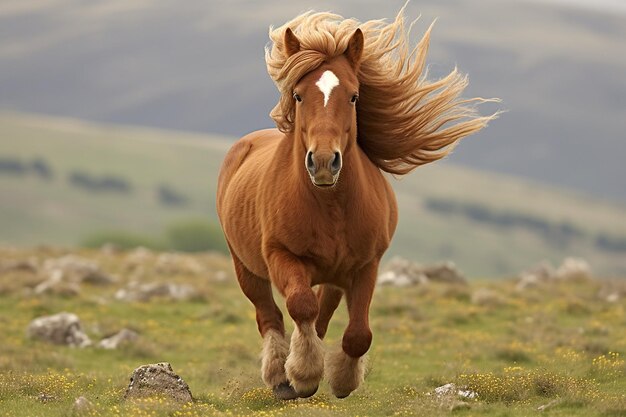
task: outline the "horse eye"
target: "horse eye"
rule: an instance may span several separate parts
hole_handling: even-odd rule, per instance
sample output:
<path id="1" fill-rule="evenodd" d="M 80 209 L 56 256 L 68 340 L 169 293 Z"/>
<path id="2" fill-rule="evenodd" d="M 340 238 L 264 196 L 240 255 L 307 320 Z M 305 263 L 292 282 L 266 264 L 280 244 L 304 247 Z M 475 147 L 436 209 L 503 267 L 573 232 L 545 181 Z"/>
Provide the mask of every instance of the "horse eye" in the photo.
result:
<path id="1" fill-rule="evenodd" d="M 358 94 L 354 94 L 351 99 L 350 102 L 354 104 L 355 103 L 357 102 L 359 97 Z"/>
<path id="2" fill-rule="evenodd" d="M 302 102 L 302 100 L 301 96 L 296 93 L 295 94 L 294 92 L 293 97 L 297 102 Z"/>

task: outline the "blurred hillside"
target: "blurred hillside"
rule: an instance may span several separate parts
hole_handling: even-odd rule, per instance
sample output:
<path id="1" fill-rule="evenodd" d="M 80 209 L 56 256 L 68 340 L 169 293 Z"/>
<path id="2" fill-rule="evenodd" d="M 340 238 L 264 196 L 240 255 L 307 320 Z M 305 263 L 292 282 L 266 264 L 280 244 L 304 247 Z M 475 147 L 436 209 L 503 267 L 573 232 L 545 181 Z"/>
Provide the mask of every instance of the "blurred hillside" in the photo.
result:
<path id="1" fill-rule="evenodd" d="M 101 232 L 120 231 L 155 237 L 173 222 L 198 218 L 216 222 L 214 203 L 217 173 L 223 156 L 233 139 L 227 137 L 108 125 L 98 125 L 75 120 L 0 112 L 0 242 L 23 245 L 49 244 L 76 245 Z M 546 258 L 556 264 L 568 255 L 586 257 L 598 275 L 625 275 L 626 269 L 626 206 L 608 203 L 569 191 L 518 179 L 459 167 L 444 162 L 420 169 L 400 180 L 391 179 L 400 205 L 400 224 L 388 255 L 399 254 L 422 263 L 452 259 L 469 276 L 496 276 L 511 275 Z"/>
<path id="2" fill-rule="evenodd" d="M 112 0 L 101 2 L 66 0 L 50 2 L 7 0 L 0 3 L 0 109 L 60 115 L 97 121 L 226 134 L 235 137 L 273 124 L 267 115 L 277 100 L 276 90 L 266 73 L 263 57 L 268 25 L 279 25 L 308 8 L 333 11 L 363 20 L 394 17 L 406 0 L 289 1 L 211 1 L 159 2 Z M 502 98 L 507 113 L 474 140 L 463 143 L 451 158 L 453 162 L 571 187 L 609 199 L 626 201 L 625 141 L 626 121 L 624 102 L 626 95 L 626 7 L 619 0 L 518 0 L 450 1 L 422 0 L 409 3 L 407 19 L 423 16 L 411 33 L 416 41 L 433 19 L 439 18 L 433 33 L 429 59 L 431 77 L 439 77 L 457 66 L 472 79 L 466 95 Z"/>

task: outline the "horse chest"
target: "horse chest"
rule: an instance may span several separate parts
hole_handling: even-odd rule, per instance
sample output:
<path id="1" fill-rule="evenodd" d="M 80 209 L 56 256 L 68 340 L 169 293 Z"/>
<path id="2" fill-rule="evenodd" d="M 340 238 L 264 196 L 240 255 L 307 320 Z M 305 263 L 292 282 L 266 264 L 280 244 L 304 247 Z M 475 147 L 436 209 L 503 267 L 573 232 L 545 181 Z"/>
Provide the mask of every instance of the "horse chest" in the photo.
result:
<path id="1" fill-rule="evenodd" d="M 301 238 L 290 245 L 290 250 L 297 256 L 305 257 L 314 264 L 322 276 L 332 273 L 344 273 L 362 265 L 374 257 L 377 245 L 377 237 L 376 226 L 362 224 L 362 218 L 349 206 L 327 205 L 314 216 L 304 219 L 300 216 L 292 216 L 290 223 L 292 227 Z"/>

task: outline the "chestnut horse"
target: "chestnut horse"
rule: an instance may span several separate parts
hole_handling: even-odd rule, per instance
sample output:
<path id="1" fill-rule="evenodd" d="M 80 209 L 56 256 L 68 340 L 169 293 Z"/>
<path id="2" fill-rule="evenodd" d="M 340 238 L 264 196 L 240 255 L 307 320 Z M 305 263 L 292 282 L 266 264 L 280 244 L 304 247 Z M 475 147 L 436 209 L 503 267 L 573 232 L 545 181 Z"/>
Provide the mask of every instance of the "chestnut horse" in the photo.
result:
<path id="1" fill-rule="evenodd" d="M 368 313 L 376 281 L 379 263 L 393 236 L 398 216 L 394 193 L 382 171 L 402 175 L 421 165 L 444 157 L 458 140 L 483 128 L 493 116 L 477 117 L 472 105 L 485 99 L 459 99 L 468 79 L 455 71 L 444 78 L 430 83 L 422 74 L 431 28 L 412 51 L 408 50 L 402 10 L 390 25 L 382 21 L 359 22 L 328 13 L 306 13 L 269 33 L 274 45 L 265 51 L 268 70 L 282 95 L 271 115 L 279 128 L 253 132 L 235 143 L 225 158 L 218 180 L 217 209 L 241 289 L 255 306 L 258 328 L 263 338 L 262 379 L 280 399 L 313 396 L 324 374 L 335 396 L 344 398 L 359 386 L 364 376 L 364 357 L 372 341 Z M 349 319 L 340 347 L 325 353 L 322 341 L 331 318 L 345 293 Z M 273 298 L 272 285 L 286 300 L 287 311 L 296 324 L 290 339 L 286 337 L 282 314 Z"/>

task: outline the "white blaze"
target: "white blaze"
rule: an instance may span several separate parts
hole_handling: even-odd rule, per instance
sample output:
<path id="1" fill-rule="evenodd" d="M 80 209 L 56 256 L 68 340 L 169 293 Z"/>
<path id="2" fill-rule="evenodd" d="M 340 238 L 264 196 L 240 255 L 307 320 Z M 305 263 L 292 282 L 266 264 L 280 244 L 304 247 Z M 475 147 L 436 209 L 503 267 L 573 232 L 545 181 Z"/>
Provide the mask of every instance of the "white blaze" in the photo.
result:
<path id="1" fill-rule="evenodd" d="M 320 79 L 315 83 L 324 95 L 324 107 L 326 107 L 330 97 L 332 91 L 335 87 L 339 85 L 339 80 L 333 72 L 327 69 L 322 75 Z"/>

